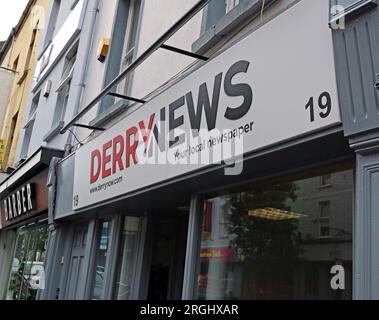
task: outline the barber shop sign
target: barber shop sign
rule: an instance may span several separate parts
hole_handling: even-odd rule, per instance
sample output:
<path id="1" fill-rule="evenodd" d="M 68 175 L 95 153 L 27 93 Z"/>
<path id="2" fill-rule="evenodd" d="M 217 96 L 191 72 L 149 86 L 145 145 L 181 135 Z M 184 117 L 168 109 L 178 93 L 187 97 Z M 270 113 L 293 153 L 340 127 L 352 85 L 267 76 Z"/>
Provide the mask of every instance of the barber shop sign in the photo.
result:
<path id="1" fill-rule="evenodd" d="M 3 214 L 6 222 L 11 221 L 17 218 L 30 212 L 35 209 L 35 189 L 33 184 L 26 184 L 13 193 L 3 200 Z"/>

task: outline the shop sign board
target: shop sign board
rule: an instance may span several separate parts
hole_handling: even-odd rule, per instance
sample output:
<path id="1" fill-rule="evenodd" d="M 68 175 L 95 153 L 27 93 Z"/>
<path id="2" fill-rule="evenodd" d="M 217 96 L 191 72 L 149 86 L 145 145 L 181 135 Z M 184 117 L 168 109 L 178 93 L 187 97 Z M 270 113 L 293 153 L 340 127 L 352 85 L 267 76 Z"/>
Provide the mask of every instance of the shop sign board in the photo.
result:
<path id="1" fill-rule="evenodd" d="M 26 184 L 20 188 L 15 192 L 3 200 L 3 205 L 5 221 L 9 221 L 13 220 L 19 216 L 24 215 L 30 212 L 34 209 L 34 189 L 35 189 L 33 184 Z"/>
<path id="2" fill-rule="evenodd" d="M 0 198 L 0 213 L 1 223 L 3 228 L 12 226 L 31 219 L 43 214 L 47 214 L 48 203 L 47 201 L 48 193 L 46 184 L 47 178 L 47 169 L 32 177 L 29 181 L 19 185 L 9 192 L 7 192 Z"/>
<path id="3" fill-rule="evenodd" d="M 228 165 L 235 159 L 241 160 L 247 154 L 285 141 L 330 127 L 341 123 L 338 102 L 331 30 L 328 25 L 329 13 L 329 0 L 302 0 L 241 40 L 168 89 L 145 104 L 76 152 L 74 181 L 73 210 L 80 209 L 185 175 L 225 161 Z"/>

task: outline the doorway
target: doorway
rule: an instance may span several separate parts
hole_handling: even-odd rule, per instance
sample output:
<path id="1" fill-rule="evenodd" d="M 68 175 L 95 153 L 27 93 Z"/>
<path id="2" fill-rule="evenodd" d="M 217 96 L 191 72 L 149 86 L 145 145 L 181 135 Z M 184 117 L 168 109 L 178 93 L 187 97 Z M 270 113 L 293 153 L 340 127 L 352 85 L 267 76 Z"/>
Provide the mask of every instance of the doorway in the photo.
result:
<path id="1" fill-rule="evenodd" d="M 155 301 L 160 300 L 174 300 L 181 299 L 186 249 L 188 222 L 188 214 L 177 217 L 168 217 L 160 218 L 155 224 L 151 249 L 152 250 L 149 281 L 148 286 L 147 299 Z"/>
<path id="2" fill-rule="evenodd" d="M 86 266 L 84 262 L 85 258 L 85 254 L 87 242 L 88 228 L 88 224 L 83 224 L 76 226 L 74 232 L 73 241 L 70 260 L 69 266 L 69 270 L 65 300 L 83 300 L 85 292 L 85 283 L 87 272 Z"/>

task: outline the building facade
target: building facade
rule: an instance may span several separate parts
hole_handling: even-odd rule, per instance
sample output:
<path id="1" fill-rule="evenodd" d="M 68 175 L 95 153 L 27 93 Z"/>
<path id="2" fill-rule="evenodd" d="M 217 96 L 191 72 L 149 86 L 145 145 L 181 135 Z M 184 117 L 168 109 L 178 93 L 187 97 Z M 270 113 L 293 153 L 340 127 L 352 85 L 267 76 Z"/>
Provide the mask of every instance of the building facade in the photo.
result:
<path id="1" fill-rule="evenodd" d="M 28 300 L 39 299 L 39 289 L 45 286 L 44 275 L 44 266 L 49 235 L 48 224 L 49 198 L 47 186 L 49 182 L 48 170 L 51 162 L 64 156 L 65 150 L 70 150 L 69 144 L 72 138 L 69 134 L 60 135 L 59 130 L 65 118 L 71 118 L 75 113 L 74 105 L 78 102 L 82 94 L 85 69 L 80 67 L 88 54 L 87 49 L 92 36 L 93 17 L 97 14 L 91 10 L 91 1 L 46 1 L 44 14 L 47 18 L 41 37 L 40 51 L 35 52 L 35 69 L 30 76 L 30 88 L 24 93 L 28 100 L 22 112 L 20 138 L 14 140 L 14 170 L 0 185 L 2 233 L 2 269 L 0 283 L 0 295 L 2 299 L 15 300 L 24 299 Z M 31 208 L 24 209 L 23 198 L 27 199 L 29 187 Z M 81 36 L 84 29 L 85 37 Z"/>
<path id="2" fill-rule="evenodd" d="M 379 299 L 376 239 L 377 211 L 377 115 L 379 88 L 377 48 L 379 31 L 377 2 L 369 0 L 276 0 L 202 1 L 98 0 L 60 1 L 50 1 L 49 20 L 37 66 L 27 114 L 34 115 L 28 119 L 18 144 L 16 159 L 28 159 L 0 187 L 2 223 L 14 246 L 8 252 L 8 286 L 4 297 L 10 299 L 82 300 L 177 299 Z M 39 177 L 46 182 L 44 190 L 32 191 Z M 25 247 L 26 242 L 35 244 L 31 253 Z M 48 195 L 34 205 L 42 194 Z"/>
<path id="3" fill-rule="evenodd" d="M 353 232 L 354 153 L 350 148 L 341 124 L 332 31 L 328 24 L 331 18 L 329 1 L 304 1 L 297 1 L 255 1 L 213 1 L 168 41 L 166 45 L 198 54 L 198 59 L 160 48 L 110 91 L 120 96 L 106 95 L 76 123 L 90 125 L 94 130 L 93 135 L 53 168 L 55 180 L 50 189 L 56 196 L 52 210 L 51 243 L 54 248 L 47 259 L 46 299 L 345 299 L 353 298 Z M 91 70 L 102 83 L 96 94 L 146 50 L 197 2 L 158 3 L 149 1 L 120 1 L 113 10 L 113 27 L 103 34 L 111 43 L 103 72 Z M 330 285 L 331 270 L 334 265 L 343 266 L 346 281 L 344 290 L 334 290 Z M 242 168 L 223 154 L 242 145 L 236 155 L 243 158 Z M 78 140 L 87 139 L 87 129 L 76 129 Z M 166 4 L 172 14 L 160 15 Z M 192 135 L 194 128 L 206 131 Z M 99 24 L 104 15 L 99 7 Z M 82 108 L 91 103 L 90 99 L 83 102 Z M 97 95 L 84 91 L 92 98 Z"/>
<path id="4" fill-rule="evenodd" d="M 46 14 L 48 6 L 48 0 L 29 0 L 19 21 L 12 31 L 8 38 L 1 47 L 0 56 L 0 76 L 1 80 L 0 97 L 0 179 L 2 186 L 2 193 L 1 197 L 9 196 L 12 190 L 5 190 L 3 187 L 10 174 L 16 170 L 18 159 L 15 158 L 16 149 L 20 134 L 23 129 L 25 110 L 29 101 L 29 95 L 32 85 L 35 68 L 42 35 L 45 28 Z M 0 279 L 0 297 L 4 296 L 6 288 L 8 284 L 8 277 L 12 263 L 12 258 L 14 247 L 15 238 L 13 234 L 4 230 L 0 230 L 0 241 L 1 245 L 0 256 L 0 272 L 2 275 Z M 0 219 L 0 229 L 6 229 L 10 225 L 4 219 Z M 35 211 L 34 209 L 27 212 Z M 5 272 L 7 276 L 3 276 Z"/>
<path id="5" fill-rule="evenodd" d="M 36 1 L 29 1 L 18 24 L 12 31 L 8 39 L 2 48 L 0 56 L 0 62 L 2 69 L 2 77 L 6 77 L 4 73 L 13 74 L 12 83 L 8 86 L 6 79 L 4 83 L 4 100 L 1 107 L 1 138 L 4 144 L 4 149 L 1 167 L 2 172 L 6 173 L 10 173 L 14 167 L 15 154 L 18 140 L 24 121 L 25 108 L 28 102 L 30 92 L 32 85 L 35 67 L 42 33 L 45 26 L 45 17 L 48 5 L 48 0 L 40 0 Z"/>

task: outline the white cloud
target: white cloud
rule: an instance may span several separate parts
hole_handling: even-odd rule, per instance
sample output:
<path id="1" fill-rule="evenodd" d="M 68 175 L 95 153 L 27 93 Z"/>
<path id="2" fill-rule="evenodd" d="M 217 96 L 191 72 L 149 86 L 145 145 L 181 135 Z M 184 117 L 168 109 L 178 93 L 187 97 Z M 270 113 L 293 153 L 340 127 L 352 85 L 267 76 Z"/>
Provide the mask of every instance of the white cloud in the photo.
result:
<path id="1" fill-rule="evenodd" d="M 13 27 L 16 26 L 29 0 L 15 0 L 9 1 L 1 0 L 2 2 L 6 2 L 8 4 L 2 3 L 3 7 L 0 11 L 0 40 L 6 40 L 8 37 Z"/>

